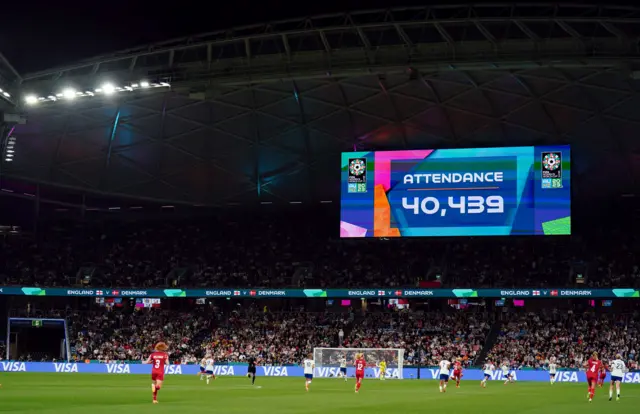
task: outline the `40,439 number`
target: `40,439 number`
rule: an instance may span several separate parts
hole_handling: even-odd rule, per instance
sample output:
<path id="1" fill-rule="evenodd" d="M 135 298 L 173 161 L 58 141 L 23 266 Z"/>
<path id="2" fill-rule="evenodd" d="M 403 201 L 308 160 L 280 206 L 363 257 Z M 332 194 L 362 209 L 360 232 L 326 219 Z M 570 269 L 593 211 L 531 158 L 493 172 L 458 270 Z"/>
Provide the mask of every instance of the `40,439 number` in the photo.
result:
<path id="1" fill-rule="evenodd" d="M 503 197 L 498 195 L 485 197 L 477 196 L 448 197 L 446 205 L 442 206 L 439 200 L 434 197 L 427 197 L 423 198 L 417 197 L 410 198 L 406 197 L 402 197 L 402 207 L 416 215 L 420 213 L 430 215 L 438 214 L 445 216 L 448 208 L 456 211 L 460 214 L 480 214 L 484 213 L 491 214 L 499 214 L 504 213 L 504 202 Z"/>

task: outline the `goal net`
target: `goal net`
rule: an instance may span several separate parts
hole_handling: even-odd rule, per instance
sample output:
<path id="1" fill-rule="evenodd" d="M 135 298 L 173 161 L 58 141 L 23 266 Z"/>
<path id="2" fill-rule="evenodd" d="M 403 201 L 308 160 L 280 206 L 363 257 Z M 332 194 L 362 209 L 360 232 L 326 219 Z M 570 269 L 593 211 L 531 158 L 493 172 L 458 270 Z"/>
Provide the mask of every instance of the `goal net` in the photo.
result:
<path id="1" fill-rule="evenodd" d="M 380 374 L 380 362 L 384 361 L 386 364 L 386 371 L 385 378 L 392 379 L 403 379 L 404 349 L 364 348 L 314 348 L 314 361 L 316 368 L 314 375 L 320 377 L 337 377 L 340 373 L 340 360 L 345 357 L 347 364 L 347 376 L 351 377 L 355 376 L 354 362 L 358 353 L 362 353 L 367 363 L 367 367 L 365 371 L 365 377 L 374 378 L 379 378 Z"/>
<path id="2" fill-rule="evenodd" d="M 70 360 L 70 350 L 66 320 L 62 319 L 15 318 L 9 318 L 7 326 L 6 351 L 6 360 L 13 360 L 52 361 L 59 360 Z"/>

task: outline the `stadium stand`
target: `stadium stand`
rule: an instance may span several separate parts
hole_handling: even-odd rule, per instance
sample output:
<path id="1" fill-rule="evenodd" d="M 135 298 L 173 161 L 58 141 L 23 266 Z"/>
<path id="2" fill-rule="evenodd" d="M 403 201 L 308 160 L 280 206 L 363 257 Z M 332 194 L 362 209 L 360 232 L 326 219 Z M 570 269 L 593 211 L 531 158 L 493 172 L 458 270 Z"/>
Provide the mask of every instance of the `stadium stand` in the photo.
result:
<path id="1" fill-rule="evenodd" d="M 594 235 L 591 239 L 579 242 L 562 238 L 548 239 L 482 240 L 396 240 L 380 243 L 368 243 L 364 250 L 361 243 L 334 240 L 324 219 L 298 226 L 277 216 L 253 221 L 220 223 L 174 223 L 114 226 L 106 229 L 83 229 L 61 233 L 46 233 L 36 240 L 22 237 L 9 237 L 0 241 L 0 282 L 4 285 L 129 287 L 171 286 L 190 287 L 322 287 L 416 286 L 420 281 L 438 276 L 446 287 L 514 287 L 571 286 L 575 281 L 570 278 L 571 268 L 578 263 L 589 272 L 585 282 L 588 287 L 640 287 L 640 272 L 635 254 L 639 247 L 637 238 L 615 234 L 604 238 Z M 244 234 L 241 239 L 232 234 Z"/>
<path id="2" fill-rule="evenodd" d="M 514 366 L 521 368 L 543 369 L 548 366 L 550 357 L 555 357 L 559 365 L 566 368 L 582 368 L 593 352 L 597 352 L 605 362 L 615 359 L 615 354 L 620 353 L 627 361 L 628 366 L 632 369 L 638 369 L 638 336 L 640 325 L 637 320 L 638 314 L 615 315 L 587 313 L 561 312 L 554 310 L 553 312 L 525 313 L 508 315 L 502 325 L 498 339 L 489 353 L 488 358 L 497 362 L 508 361 Z"/>
<path id="3" fill-rule="evenodd" d="M 43 231 L 36 238 L 27 235 L 1 238 L 0 283 L 6 285 L 61 286 L 169 287 L 229 286 L 248 287 L 315 287 L 416 286 L 423 280 L 436 278 L 446 287 L 503 287 L 576 286 L 570 275 L 577 264 L 587 271 L 585 287 L 640 287 L 640 270 L 637 262 L 638 240 L 613 227 L 604 238 L 597 227 L 589 239 L 544 238 L 510 239 L 401 240 L 369 242 L 364 250 L 361 243 L 333 239 L 324 217 L 301 226 L 271 215 L 243 222 L 223 219 L 216 221 L 179 221 L 137 224 L 123 223 L 100 227 L 81 226 L 70 229 Z M 590 352 L 599 351 L 605 360 L 620 351 L 632 370 L 639 366 L 637 313 L 593 314 L 593 310 L 575 309 L 571 312 L 534 309 L 497 309 L 487 304 L 460 311 L 437 300 L 433 308 L 384 309 L 325 311 L 299 309 L 281 303 L 272 310 L 254 302 L 234 309 L 199 307 L 187 309 L 108 309 L 91 306 L 83 311 L 17 310 L 16 315 L 35 317 L 66 317 L 70 324 L 70 342 L 75 360 L 140 361 L 161 338 L 172 346 L 172 358 L 179 363 L 195 363 L 208 352 L 218 361 L 241 362 L 254 355 L 264 364 L 277 365 L 296 364 L 315 347 L 339 345 L 337 331 L 344 329 L 343 347 L 404 347 L 407 365 L 435 366 L 441 358 L 463 358 L 465 366 L 476 366 L 488 359 L 497 363 L 506 360 L 520 369 L 546 369 L 550 356 L 555 356 L 562 367 L 580 368 Z M 52 360 L 54 355 L 20 355 L 24 360 Z"/>
<path id="4" fill-rule="evenodd" d="M 383 312 L 274 312 L 254 306 L 229 312 L 212 309 L 198 308 L 188 311 L 146 310 L 55 311 L 41 312 L 30 316 L 66 317 L 70 324 L 70 340 L 74 359 L 79 361 L 92 360 L 105 362 L 142 360 L 158 340 L 166 341 L 172 348 L 172 359 L 178 364 L 195 364 L 206 354 L 211 354 L 217 362 L 245 362 L 252 355 L 265 365 L 295 365 L 315 347 L 338 347 L 338 331 L 343 328 L 347 332 L 343 346 L 369 348 L 404 348 L 406 365 L 435 366 L 444 358 L 462 358 L 465 366 L 474 366 L 484 362 L 479 359 L 484 348 L 488 348 L 487 360 L 499 363 L 507 361 L 517 369 L 546 369 L 552 355 L 563 368 L 581 368 L 592 352 L 597 351 L 605 361 L 613 359 L 615 353 L 622 353 L 631 369 L 637 369 L 640 359 L 638 337 L 640 326 L 637 321 L 638 312 L 617 316 L 587 312 L 559 311 L 521 312 L 453 311 L 431 311 L 387 310 Z M 22 360 L 52 360 L 52 355 L 21 355 Z M 492 342 L 488 332 L 495 327 L 499 328 L 499 336 Z"/>
<path id="5" fill-rule="evenodd" d="M 405 361 L 410 364 L 435 366 L 444 358 L 463 358 L 464 364 L 468 366 L 474 362 L 482 348 L 491 325 L 492 316 L 486 314 L 462 312 L 451 313 L 435 312 L 387 312 L 370 314 L 358 321 L 344 345 L 348 347 L 377 348 L 402 348 L 406 350 Z"/>

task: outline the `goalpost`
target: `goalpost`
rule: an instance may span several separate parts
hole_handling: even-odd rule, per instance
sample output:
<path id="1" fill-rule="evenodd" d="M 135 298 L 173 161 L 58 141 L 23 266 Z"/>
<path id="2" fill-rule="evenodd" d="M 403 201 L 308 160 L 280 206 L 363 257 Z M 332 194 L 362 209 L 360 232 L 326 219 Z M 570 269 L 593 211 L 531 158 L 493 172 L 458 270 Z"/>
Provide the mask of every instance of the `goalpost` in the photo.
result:
<path id="1" fill-rule="evenodd" d="M 404 349 L 386 348 L 314 348 L 313 355 L 317 373 L 323 374 L 318 376 L 337 376 L 340 365 L 340 361 L 343 357 L 347 360 L 348 376 L 354 376 L 354 369 L 353 365 L 357 353 L 362 353 L 367 363 L 367 369 L 364 376 L 371 377 L 378 377 L 379 373 L 379 365 L 381 361 L 385 361 L 387 369 L 385 377 L 388 379 L 403 379 Z"/>
<path id="2" fill-rule="evenodd" d="M 68 339 L 68 328 L 66 319 L 36 318 L 13 318 L 9 317 L 7 321 L 6 352 L 6 360 L 17 360 L 23 358 L 29 358 L 35 361 L 45 360 L 49 361 L 54 360 L 69 360 L 71 355 L 71 351 Z"/>

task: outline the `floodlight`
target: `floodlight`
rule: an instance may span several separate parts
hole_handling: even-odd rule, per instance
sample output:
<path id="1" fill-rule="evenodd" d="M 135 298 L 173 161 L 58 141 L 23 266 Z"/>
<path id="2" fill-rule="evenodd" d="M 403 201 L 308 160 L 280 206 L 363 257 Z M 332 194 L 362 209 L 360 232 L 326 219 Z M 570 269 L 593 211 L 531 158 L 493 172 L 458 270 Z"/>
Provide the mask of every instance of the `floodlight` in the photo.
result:
<path id="1" fill-rule="evenodd" d="M 103 85 L 101 89 L 106 95 L 110 95 L 114 93 L 115 93 L 116 89 L 113 84 L 107 83 Z"/>
<path id="2" fill-rule="evenodd" d="M 74 99 L 76 96 L 76 92 L 75 90 L 71 88 L 68 88 L 64 90 L 62 94 L 67 99 Z"/>

